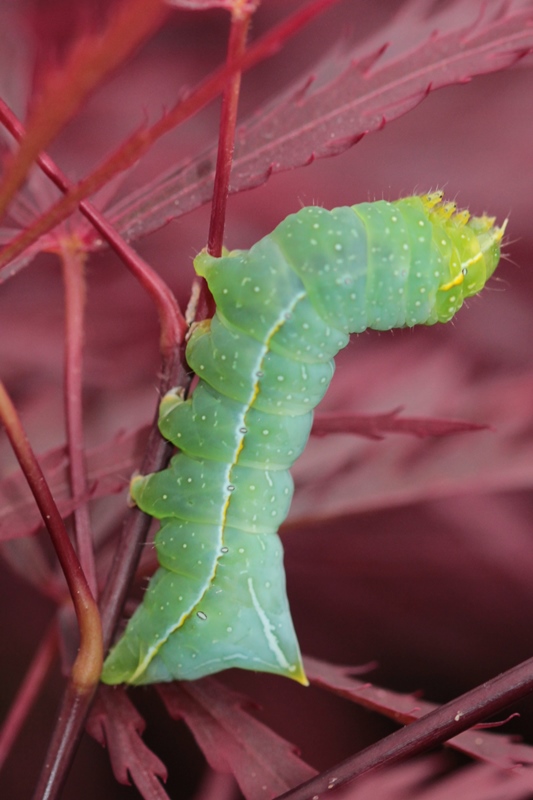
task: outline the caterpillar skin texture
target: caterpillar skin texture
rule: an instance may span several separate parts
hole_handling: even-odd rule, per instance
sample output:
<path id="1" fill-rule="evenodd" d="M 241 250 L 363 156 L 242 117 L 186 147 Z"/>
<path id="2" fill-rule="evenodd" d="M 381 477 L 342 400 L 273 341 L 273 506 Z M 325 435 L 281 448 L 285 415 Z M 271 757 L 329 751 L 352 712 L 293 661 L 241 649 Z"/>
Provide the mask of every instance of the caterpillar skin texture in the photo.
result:
<path id="1" fill-rule="evenodd" d="M 178 679 L 194 679 L 232 667 L 273 672 L 307 683 L 286 597 L 281 543 L 276 532 L 289 511 L 293 487 L 289 469 L 307 444 L 314 407 L 320 402 L 334 373 L 333 356 L 348 343 L 349 334 L 370 328 L 381 330 L 450 321 L 466 297 L 478 292 L 497 267 L 503 230 L 489 217 L 472 218 L 443 201 L 441 193 L 326 210 L 310 206 L 289 217 L 248 251 L 235 251 L 217 259 L 202 252 L 194 262 L 197 273 L 205 277 L 218 307 L 214 318 L 195 327 L 187 347 L 187 361 L 200 379 L 192 398 L 186 401 L 170 392 L 160 404 L 160 431 L 181 450 L 165 471 L 132 480 L 131 495 L 141 509 L 162 521 L 155 542 L 160 565 L 124 634 L 105 661 L 103 682 L 141 684 Z"/>

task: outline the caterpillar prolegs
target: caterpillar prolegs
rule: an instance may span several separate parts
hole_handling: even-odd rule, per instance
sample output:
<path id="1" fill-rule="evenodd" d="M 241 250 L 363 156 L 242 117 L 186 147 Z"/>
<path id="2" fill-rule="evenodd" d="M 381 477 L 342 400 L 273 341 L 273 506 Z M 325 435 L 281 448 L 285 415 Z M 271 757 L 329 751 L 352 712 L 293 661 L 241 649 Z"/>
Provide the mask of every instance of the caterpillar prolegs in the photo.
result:
<path id="1" fill-rule="evenodd" d="M 180 450 L 165 471 L 132 480 L 131 495 L 141 509 L 162 521 L 155 542 L 160 566 L 125 631 L 104 664 L 103 682 L 140 684 L 178 679 L 194 679 L 231 667 L 276 673 L 307 683 L 286 596 L 281 543 L 276 532 L 288 513 L 293 487 L 289 469 L 302 452 L 309 436 L 314 407 L 320 402 L 334 373 L 333 356 L 348 343 L 349 334 L 370 328 L 380 330 L 449 321 L 467 297 L 480 291 L 498 264 L 503 230 L 488 216 L 474 217 L 443 201 L 441 192 L 389 202 L 381 201 L 328 210 L 309 206 L 290 216 L 248 251 L 234 251 L 218 259 L 202 253 L 194 260 L 197 273 L 205 277 L 218 307 L 214 318 L 195 327 L 187 347 L 187 361 L 200 379 L 191 399 L 184 401 L 173 392 L 161 400 L 159 430 Z"/>

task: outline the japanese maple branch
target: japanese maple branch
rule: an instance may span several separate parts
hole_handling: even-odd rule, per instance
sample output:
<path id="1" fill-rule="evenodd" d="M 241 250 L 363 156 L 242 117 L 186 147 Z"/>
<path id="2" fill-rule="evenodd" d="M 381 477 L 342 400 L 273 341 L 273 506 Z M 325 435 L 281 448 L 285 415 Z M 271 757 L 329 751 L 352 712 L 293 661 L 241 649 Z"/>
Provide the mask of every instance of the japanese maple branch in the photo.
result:
<path id="1" fill-rule="evenodd" d="M 67 435 L 67 445 L 69 460 L 69 474 L 72 497 L 88 497 L 87 473 L 84 458 L 84 444 L 82 402 L 82 373 L 83 359 L 84 313 L 86 290 L 84 268 L 86 255 L 75 240 L 70 239 L 62 242 L 61 250 L 65 304 L 64 401 Z M 97 599 L 97 584 L 94 553 L 87 500 L 76 506 L 74 513 L 74 525 L 77 548 L 80 562 L 93 596 Z"/>
<path id="2" fill-rule="evenodd" d="M 491 716 L 502 711 L 511 704 L 525 697 L 533 691 L 533 657 L 444 705 L 381 740 L 296 788 L 279 796 L 276 800 L 313 800 L 320 797 L 330 789 L 333 785 L 337 788 L 372 770 L 422 753 L 454 737 Z"/>
<path id="3" fill-rule="evenodd" d="M 225 88 L 223 95 L 220 122 L 217 159 L 210 224 L 207 249 L 208 253 L 216 257 L 220 257 L 222 249 L 229 184 L 234 147 L 234 140 L 241 83 L 242 71 L 238 69 L 232 76 Z M 251 18 L 252 12 L 249 8 L 244 10 L 238 9 L 232 13 L 231 27 L 228 45 L 226 62 L 228 67 L 242 59 L 245 51 L 247 34 Z"/>
<path id="4" fill-rule="evenodd" d="M 233 156 L 236 124 L 242 73 L 240 69 L 232 75 L 225 88 L 222 99 L 217 156 L 207 248 L 207 252 L 216 257 L 220 257 L 222 250 L 229 185 Z M 245 51 L 248 30 L 254 8 L 250 4 L 237 2 L 232 12 L 231 24 L 226 61 L 228 66 L 242 58 Z M 195 311 L 195 319 L 212 318 L 215 309 L 214 302 L 204 279 L 196 278 L 196 284 L 198 296 Z"/>
<path id="5" fill-rule="evenodd" d="M 112 178 L 132 165 L 162 136 L 197 113 L 216 97 L 224 88 L 228 79 L 237 71 L 244 72 L 278 51 L 284 42 L 297 32 L 306 23 L 339 0 L 315 0 L 307 6 L 293 14 L 248 48 L 242 57 L 220 68 L 215 72 L 150 128 L 142 128 L 131 136 L 98 168 L 89 176 L 73 186 L 66 195 L 7 245 L 0 255 L 0 269 L 7 264 L 43 235 L 69 216 L 83 200 L 104 186 Z"/>
<path id="6" fill-rule="evenodd" d="M 97 606 L 64 525 L 63 521 L 51 494 L 40 467 L 28 441 L 15 408 L 2 382 L 0 382 L 0 420 L 3 424 L 11 444 L 41 513 L 64 573 L 74 606 L 80 631 L 80 644 L 79 651 L 71 671 L 71 680 L 75 693 L 79 695 L 89 692 L 98 682 L 103 659 L 101 622 Z"/>

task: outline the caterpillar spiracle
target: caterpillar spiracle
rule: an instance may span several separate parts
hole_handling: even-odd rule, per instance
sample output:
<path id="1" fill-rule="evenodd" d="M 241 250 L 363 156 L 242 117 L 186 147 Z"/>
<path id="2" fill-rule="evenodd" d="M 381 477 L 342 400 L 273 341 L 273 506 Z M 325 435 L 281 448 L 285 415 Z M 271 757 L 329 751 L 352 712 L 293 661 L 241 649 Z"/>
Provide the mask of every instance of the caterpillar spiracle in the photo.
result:
<path id="1" fill-rule="evenodd" d="M 203 252 L 195 260 L 196 273 L 205 277 L 217 305 L 216 316 L 195 326 L 187 346 L 187 360 L 200 380 L 190 400 L 171 392 L 161 401 L 159 425 L 162 435 L 180 449 L 165 471 L 132 479 L 131 494 L 138 507 L 162 521 L 155 542 L 160 567 L 151 579 L 143 600 L 104 664 L 103 682 L 141 684 L 179 679 L 191 680 L 232 667 L 276 673 L 307 684 L 286 595 L 281 543 L 277 533 L 289 510 L 293 489 L 289 468 L 303 451 L 310 433 L 313 411 L 326 392 L 334 371 L 333 357 L 348 343 L 349 335 L 369 328 L 381 331 L 451 320 L 466 298 L 480 291 L 497 267 L 504 230 L 490 216 L 471 217 L 437 192 L 390 202 L 380 201 L 333 209 L 307 207 L 290 216 L 248 251 L 234 251 L 217 259 Z"/>

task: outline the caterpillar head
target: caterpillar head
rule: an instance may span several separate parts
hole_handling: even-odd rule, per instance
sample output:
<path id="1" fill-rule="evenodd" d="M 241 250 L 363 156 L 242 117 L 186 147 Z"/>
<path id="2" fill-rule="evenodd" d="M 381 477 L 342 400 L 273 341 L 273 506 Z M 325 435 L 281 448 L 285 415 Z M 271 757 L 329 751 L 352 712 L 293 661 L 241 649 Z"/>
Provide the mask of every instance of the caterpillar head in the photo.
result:
<path id="1" fill-rule="evenodd" d="M 442 321 L 448 321 L 462 304 L 464 299 L 480 292 L 494 272 L 500 259 L 502 241 L 507 224 L 507 220 L 500 226 L 495 225 L 495 218 L 484 215 L 472 218 L 467 210 L 458 210 L 455 203 L 442 201 L 442 192 L 435 192 L 422 198 L 427 210 L 430 221 L 434 223 L 434 233 L 436 242 L 446 247 L 447 262 L 449 266 L 449 275 L 444 278 L 437 295 L 438 318 Z"/>

